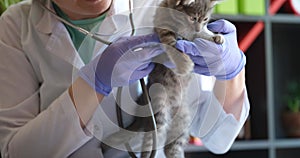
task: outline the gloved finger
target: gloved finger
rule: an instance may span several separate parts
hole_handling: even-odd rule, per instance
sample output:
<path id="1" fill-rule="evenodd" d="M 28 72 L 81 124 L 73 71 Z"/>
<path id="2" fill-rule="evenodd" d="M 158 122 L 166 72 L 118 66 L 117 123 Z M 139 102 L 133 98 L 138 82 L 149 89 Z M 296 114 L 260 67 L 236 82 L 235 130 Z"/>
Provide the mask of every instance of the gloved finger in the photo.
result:
<path id="1" fill-rule="evenodd" d="M 203 67 L 195 64 L 194 68 L 194 72 L 199 74 L 207 76 L 211 76 L 211 73 L 207 67 Z"/>
<path id="2" fill-rule="evenodd" d="M 166 66 L 166 67 L 171 69 L 176 67 L 176 66 L 170 59 L 166 53 L 163 53 L 159 55 L 151 59 L 153 60 L 150 62 L 155 63 L 161 64 L 165 66 Z"/>
<path id="3" fill-rule="evenodd" d="M 154 69 L 155 65 L 153 63 L 149 63 L 149 64 L 142 65 L 135 70 L 131 75 L 130 78 L 129 83 L 132 83 L 140 79 L 145 77 Z"/>
<path id="4" fill-rule="evenodd" d="M 220 33 L 225 34 L 229 33 L 237 31 L 236 30 L 235 24 L 234 26 L 231 22 L 230 22 L 226 20 L 222 19 L 215 21 L 208 24 L 207 27 L 210 31 Z"/>
<path id="5" fill-rule="evenodd" d="M 204 57 L 202 56 L 208 57 L 212 57 L 221 52 L 219 51 L 223 49 L 223 47 L 222 46 L 213 42 L 200 38 L 196 38 L 193 42 L 182 40 L 177 41 L 176 46 L 177 48 L 186 54 L 193 57 Z"/>
<path id="6" fill-rule="evenodd" d="M 178 40 L 175 46 L 178 49 L 182 52 L 186 53 L 186 54 L 195 56 L 199 55 L 198 50 L 198 49 L 195 43 L 190 41 L 184 40 Z"/>
<path id="7" fill-rule="evenodd" d="M 144 47 L 152 43 L 159 43 L 160 41 L 157 34 L 149 34 L 147 35 L 136 36 L 126 37 L 122 37 L 115 42 L 118 43 L 122 43 L 120 44 L 127 47 L 127 50 L 132 49 L 136 49 L 138 47 Z"/>
<path id="8" fill-rule="evenodd" d="M 162 47 L 161 48 L 161 44 L 157 43 L 155 44 L 148 44 L 150 43 L 143 45 L 139 45 L 134 48 L 131 49 L 131 53 L 132 51 L 133 53 L 134 54 L 136 59 L 143 60 L 141 61 L 151 59 L 163 53 L 164 53 L 164 51 Z"/>
<path id="9" fill-rule="evenodd" d="M 140 40 L 141 40 L 142 43 L 152 43 L 150 42 L 159 43 L 160 42 L 159 37 L 156 33 L 152 33 L 154 34 L 150 34 L 141 36 Z"/>

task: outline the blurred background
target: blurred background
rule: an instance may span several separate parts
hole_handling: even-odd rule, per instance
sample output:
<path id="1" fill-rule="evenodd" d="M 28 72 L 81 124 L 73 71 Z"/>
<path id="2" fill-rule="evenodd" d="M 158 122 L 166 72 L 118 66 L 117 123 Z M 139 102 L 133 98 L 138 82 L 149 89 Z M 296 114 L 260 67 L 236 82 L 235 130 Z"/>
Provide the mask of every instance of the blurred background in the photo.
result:
<path id="1" fill-rule="evenodd" d="M 217 5 L 214 11 L 213 19 L 217 19 L 224 18 L 234 23 L 237 26 L 239 46 L 243 50 L 247 57 L 246 74 L 246 78 L 248 93 L 251 105 L 250 115 L 243 129 L 229 152 L 222 155 L 216 155 L 209 152 L 202 146 L 200 138 L 191 138 L 190 144 L 186 149 L 186 158 L 193 158 L 203 157 L 208 158 L 254 158 L 299 158 L 300 152 L 300 69 L 300 51 L 299 47 L 300 43 L 298 37 L 300 37 L 300 0 L 226 0 Z M 0 0 L 0 15 L 11 5 L 22 0 Z"/>
<path id="2" fill-rule="evenodd" d="M 300 61 L 299 41 L 300 33 L 300 0 L 226 0 L 218 4 L 214 11 L 214 19 L 224 18 L 234 23 L 237 28 L 239 45 L 247 57 L 246 72 L 246 80 L 249 98 L 251 105 L 250 115 L 242 131 L 228 153 L 221 155 L 215 155 L 207 151 L 203 146 L 191 145 L 187 148 L 187 158 L 203 157 L 208 158 L 272 158 L 299 158 L 300 152 L 300 77 Z"/>

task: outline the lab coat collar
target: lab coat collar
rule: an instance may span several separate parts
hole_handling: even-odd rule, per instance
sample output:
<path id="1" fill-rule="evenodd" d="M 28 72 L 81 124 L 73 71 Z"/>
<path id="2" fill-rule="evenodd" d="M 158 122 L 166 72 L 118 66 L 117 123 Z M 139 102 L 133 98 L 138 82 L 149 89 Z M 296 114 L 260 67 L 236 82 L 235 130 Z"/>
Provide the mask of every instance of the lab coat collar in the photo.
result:
<path id="1" fill-rule="evenodd" d="M 77 69 L 81 68 L 84 64 L 72 43 L 72 41 L 64 25 L 60 22 L 46 10 L 41 7 L 38 1 L 39 0 L 33 0 L 32 3 L 31 11 L 29 16 L 32 23 L 36 30 L 41 33 L 46 35 L 45 37 L 49 39 L 45 41 L 45 46 L 47 51 L 64 60 L 72 65 Z M 44 5 L 53 10 L 52 3 L 51 5 L 51 0 L 41 0 Z M 43 53 L 48 53 L 46 52 L 40 52 Z"/>
<path id="2" fill-rule="evenodd" d="M 49 40 L 46 46 L 48 50 L 71 64 L 78 69 L 85 65 L 84 64 L 79 55 L 77 51 L 73 45 L 63 45 L 60 43 L 66 43 L 62 40 L 67 40 L 71 42 L 70 36 L 66 35 L 67 31 L 62 23 L 57 20 L 53 15 L 46 10 L 39 6 L 41 4 L 35 0 L 32 1 L 33 8 L 32 6 L 31 16 L 34 18 L 31 18 L 33 24 L 39 32 L 46 34 L 50 36 Z M 111 17 L 111 15 L 119 14 L 124 13 L 128 13 L 129 9 L 129 5 L 128 1 L 120 0 L 113 0 L 112 6 L 110 8 L 108 12 L 108 16 L 106 17 Z M 109 34 L 110 32 L 114 32 L 119 28 L 117 27 L 118 23 L 114 19 L 108 18 L 105 23 L 105 25 L 101 25 L 99 30 L 105 34 Z M 97 45 L 95 46 L 95 50 L 94 54 L 95 56 L 104 50 L 105 45 L 97 41 Z M 41 0 L 46 6 L 54 11 L 53 6 L 52 8 L 51 0 Z M 111 40 L 116 37 L 102 37 L 107 40 Z M 66 50 L 73 50 L 72 53 L 61 53 Z M 60 31 L 64 29 L 66 31 Z"/>
<path id="3" fill-rule="evenodd" d="M 47 34 L 51 33 L 54 27 L 57 23 L 57 19 L 54 17 L 47 11 L 40 7 L 32 7 L 34 8 L 33 13 L 38 13 L 36 14 L 32 14 L 37 17 L 33 18 L 34 21 L 33 21 L 36 25 L 37 30 Z M 108 16 L 111 16 L 116 14 L 129 12 L 129 2 L 126 0 L 113 0 L 112 6 L 110 8 L 108 12 Z M 54 11 L 53 6 L 52 8 L 51 0 L 41 0 L 47 7 Z M 35 1 L 32 1 L 33 5 L 40 5 L 39 2 Z"/>
<path id="4" fill-rule="evenodd" d="M 127 12 L 129 11 L 129 0 L 113 0 L 112 7 L 111 5 L 109 12 L 108 10 L 108 15 L 110 16 L 116 14 Z"/>
<path id="5" fill-rule="evenodd" d="M 120 19 L 116 18 L 114 15 L 119 14 L 125 14 L 127 17 L 129 14 L 129 0 L 113 0 L 112 4 L 109 10 L 108 10 L 106 18 L 102 23 L 97 32 L 99 32 L 103 34 L 108 34 L 106 35 L 113 34 L 110 36 L 102 36 L 101 38 L 107 41 L 113 41 L 117 38 L 123 35 L 125 33 L 119 32 L 118 31 L 118 30 L 122 30 L 122 28 L 127 27 L 121 24 L 120 23 Z M 94 51 L 94 57 L 98 55 L 103 52 L 107 45 L 104 44 L 99 42 L 96 42 L 95 48 Z"/>
<path id="6" fill-rule="evenodd" d="M 48 34 L 52 33 L 52 31 L 55 25 L 57 25 L 58 22 L 57 21 L 50 13 L 39 6 L 38 5 L 40 5 L 39 2 L 35 1 L 33 1 L 33 6 L 37 6 L 39 7 L 32 7 L 33 10 L 32 11 L 33 14 L 31 15 L 36 16 L 32 18 L 33 22 L 33 23 L 37 25 L 35 25 L 37 30 L 43 33 Z M 45 5 L 46 6 L 50 9 L 54 11 L 50 0 L 41 0 Z"/>

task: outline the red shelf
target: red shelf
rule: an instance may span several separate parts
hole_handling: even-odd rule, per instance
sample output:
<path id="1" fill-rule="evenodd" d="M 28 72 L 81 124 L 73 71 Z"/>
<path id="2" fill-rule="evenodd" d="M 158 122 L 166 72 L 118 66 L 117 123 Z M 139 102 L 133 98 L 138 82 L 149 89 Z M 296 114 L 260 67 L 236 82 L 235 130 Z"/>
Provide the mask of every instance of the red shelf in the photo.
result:
<path id="1" fill-rule="evenodd" d="M 245 52 L 246 52 L 251 45 L 259 35 L 264 29 L 264 22 L 262 21 L 258 21 L 249 31 L 239 42 L 239 46 L 242 51 Z M 269 14 L 270 15 L 274 15 L 282 6 L 287 0 L 273 0 L 268 10 Z"/>

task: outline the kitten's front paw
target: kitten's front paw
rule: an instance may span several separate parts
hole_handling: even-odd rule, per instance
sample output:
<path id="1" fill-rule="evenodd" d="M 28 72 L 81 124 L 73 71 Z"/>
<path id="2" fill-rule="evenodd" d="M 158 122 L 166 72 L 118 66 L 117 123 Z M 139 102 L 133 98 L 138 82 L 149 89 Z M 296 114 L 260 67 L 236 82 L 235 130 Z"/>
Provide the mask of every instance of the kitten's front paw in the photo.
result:
<path id="1" fill-rule="evenodd" d="M 225 41 L 224 37 L 223 36 L 223 35 L 218 34 L 214 36 L 213 39 L 215 43 L 219 44 L 223 44 Z"/>
<path id="2" fill-rule="evenodd" d="M 194 67 L 194 63 L 193 62 L 188 55 L 187 55 L 183 53 L 182 54 L 183 59 L 177 62 L 176 63 L 175 73 L 179 75 L 184 75 L 182 76 L 189 74 L 193 71 Z"/>

